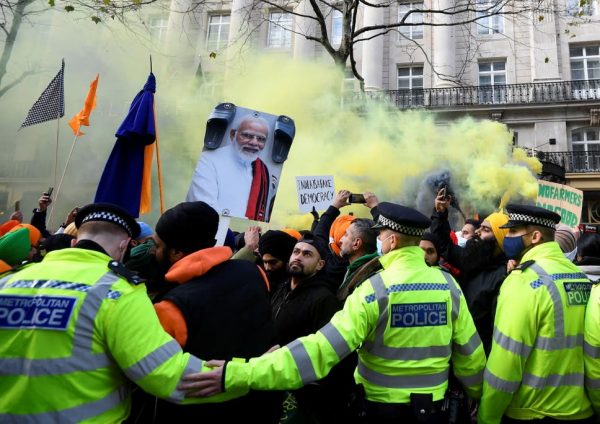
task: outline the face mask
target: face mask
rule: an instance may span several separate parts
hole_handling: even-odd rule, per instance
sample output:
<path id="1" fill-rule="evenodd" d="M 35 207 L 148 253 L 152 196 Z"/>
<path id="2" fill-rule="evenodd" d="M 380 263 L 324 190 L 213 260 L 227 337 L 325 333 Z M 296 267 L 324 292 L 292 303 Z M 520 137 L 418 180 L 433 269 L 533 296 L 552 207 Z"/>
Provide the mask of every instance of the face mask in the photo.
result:
<path id="1" fill-rule="evenodd" d="M 462 236 L 461 232 L 456 231 L 455 234 L 457 238 L 457 245 L 461 247 L 465 247 L 467 240 L 466 238 L 462 237 Z"/>
<path id="2" fill-rule="evenodd" d="M 382 250 L 383 241 L 384 241 L 390 238 L 392 236 L 391 234 L 382 241 L 377 237 L 376 240 L 376 244 L 377 252 L 379 256 L 383 256 L 384 254 Z"/>
<path id="3" fill-rule="evenodd" d="M 505 256 L 509 259 L 518 259 L 522 254 L 526 248 L 523 240 L 523 236 L 530 234 L 532 232 L 521 235 L 522 236 L 511 237 L 505 236 L 503 243 L 503 249 Z"/>
<path id="4" fill-rule="evenodd" d="M 576 259 L 577 253 L 577 247 L 575 247 L 575 249 L 570 252 L 565 253 L 565 257 L 570 261 L 572 262 Z"/>

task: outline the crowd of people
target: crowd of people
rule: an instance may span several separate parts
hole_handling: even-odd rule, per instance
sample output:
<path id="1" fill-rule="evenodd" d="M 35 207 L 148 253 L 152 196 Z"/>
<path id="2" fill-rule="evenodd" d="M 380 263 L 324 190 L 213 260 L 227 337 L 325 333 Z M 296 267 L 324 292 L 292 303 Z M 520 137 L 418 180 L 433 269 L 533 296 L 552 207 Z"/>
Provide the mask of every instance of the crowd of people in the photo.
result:
<path id="1" fill-rule="evenodd" d="M 342 189 L 322 216 L 315 212 L 311 228 L 262 231 L 257 225 L 240 234 L 229 230 L 223 246 L 215 245 L 220 214 L 203 201 L 184 202 L 164 212 L 153 229 L 115 205 L 96 203 L 73 209 L 53 234 L 46 227 L 46 212 L 52 199 L 44 192 L 28 224 L 18 211 L 0 226 L 0 414 L 0 422 L 236 422 L 243 419 L 259 423 L 484 423 L 549 422 L 594 423 L 600 415 L 600 288 L 592 285 L 600 279 L 600 234 L 580 232 L 559 223 L 560 215 L 534 206 L 513 204 L 480 220 L 466 219 L 460 228 L 452 228 L 448 217 L 452 201 L 442 188 L 436 196 L 430 218 L 412 208 L 381 201 L 370 191 L 363 195 L 371 220 L 342 213 L 352 193 Z"/>

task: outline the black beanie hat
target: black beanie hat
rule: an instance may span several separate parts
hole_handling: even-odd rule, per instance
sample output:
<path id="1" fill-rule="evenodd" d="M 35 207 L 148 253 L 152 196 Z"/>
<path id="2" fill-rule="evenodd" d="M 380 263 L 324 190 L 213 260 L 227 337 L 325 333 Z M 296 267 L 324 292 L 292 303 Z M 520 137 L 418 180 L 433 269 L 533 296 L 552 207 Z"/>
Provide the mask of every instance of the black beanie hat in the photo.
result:
<path id="1" fill-rule="evenodd" d="M 204 248 L 213 247 L 216 242 L 215 237 L 218 227 L 219 217 L 216 211 L 210 206 L 204 202 L 200 201 L 194 202 L 183 202 L 168 210 L 161 216 L 156 225 L 156 233 L 165 243 L 169 247 L 183 252 L 187 254 Z"/>
<path id="2" fill-rule="evenodd" d="M 258 248 L 260 255 L 269 254 L 278 259 L 287 263 L 289 260 L 292 252 L 298 240 L 284 231 L 274 230 L 270 230 L 260 237 Z"/>
<path id="3" fill-rule="evenodd" d="M 322 260 L 326 260 L 326 258 L 329 252 L 329 248 L 327 244 L 320 239 L 315 237 L 311 234 L 305 234 L 297 243 L 303 242 L 312 245 L 318 252 Z"/>
<path id="4" fill-rule="evenodd" d="M 439 257 L 440 255 L 441 257 L 440 246 L 440 239 L 436 234 L 429 232 L 424 232 L 421 238 L 421 240 L 425 240 L 431 242 L 434 246 Z"/>

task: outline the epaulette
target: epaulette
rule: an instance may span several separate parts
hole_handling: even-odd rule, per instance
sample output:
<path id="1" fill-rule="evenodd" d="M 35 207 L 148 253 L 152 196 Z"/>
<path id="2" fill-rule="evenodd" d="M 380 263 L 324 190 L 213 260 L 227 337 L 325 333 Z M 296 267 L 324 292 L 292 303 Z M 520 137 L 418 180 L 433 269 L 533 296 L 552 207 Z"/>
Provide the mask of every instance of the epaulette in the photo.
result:
<path id="1" fill-rule="evenodd" d="M 134 285 L 138 285 L 147 282 L 135 272 L 126 268 L 124 264 L 117 261 L 113 260 L 108 263 L 108 268 L 117 274 L 125 279 L 130 283 Z"/>
<path id="2" fill-rule="evenodd" d="M 535 260 L 529 260 L 518 265 L 515 269 L 516 270 L 523 271 L 535 263 Z"/>

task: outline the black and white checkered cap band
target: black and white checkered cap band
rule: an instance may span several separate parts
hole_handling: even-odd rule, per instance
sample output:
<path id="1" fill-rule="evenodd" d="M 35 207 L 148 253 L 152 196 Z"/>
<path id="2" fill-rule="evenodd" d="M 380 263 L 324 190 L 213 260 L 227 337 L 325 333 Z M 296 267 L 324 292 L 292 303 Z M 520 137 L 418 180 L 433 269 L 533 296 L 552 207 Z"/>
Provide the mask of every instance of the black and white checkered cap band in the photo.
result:
<path id="1" fill-rule="evenodd" d="M 92 212 L 82 219 L 82 224 L 89 221 L 101 221 L 110 222 L 118 225 L 125 229 L 131 238 L 133 233 L 130 227 L 123 218 L 110 212 L 104 211 L 98 211 L 96 212 Z"/>
<path id="2" fill-rule="evenodd" d="M 421 237 L 426 230 L 422 228 L 416 228 L 403 225 L 398 223 L 383 216 L 384 215 L 379 215 L 378 220 L 378 224 L 391 229 L 402 234 L 413 236 Z"/>
<path id="3" fill-rule="evenodd" d="M 557 226 L 554 220 L 546 218 L 535 217 L 535 216 L 518 213 L 509 213 L 509 221 L 522 222 L 527 223 L 531 225 L 535 225 L 542 226 L 554 229 Z"/>

